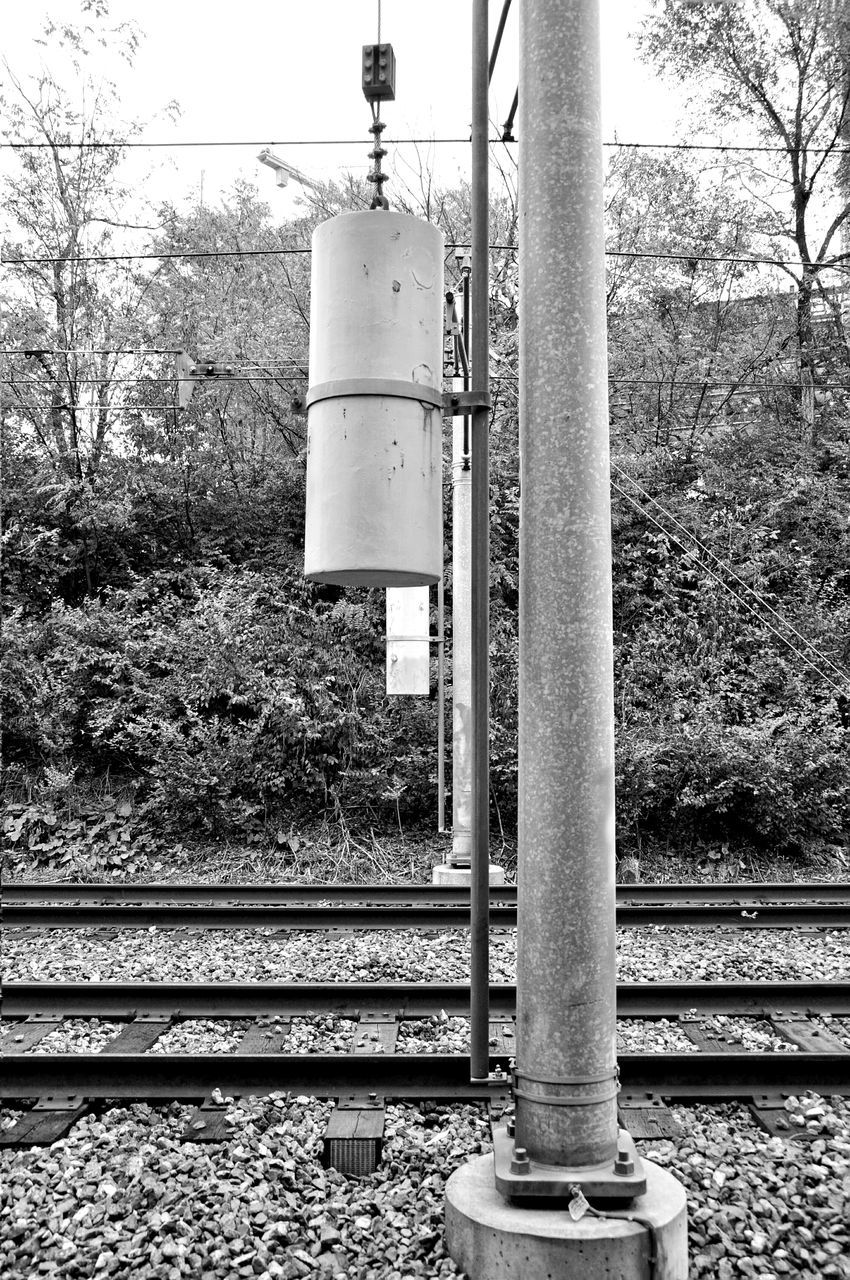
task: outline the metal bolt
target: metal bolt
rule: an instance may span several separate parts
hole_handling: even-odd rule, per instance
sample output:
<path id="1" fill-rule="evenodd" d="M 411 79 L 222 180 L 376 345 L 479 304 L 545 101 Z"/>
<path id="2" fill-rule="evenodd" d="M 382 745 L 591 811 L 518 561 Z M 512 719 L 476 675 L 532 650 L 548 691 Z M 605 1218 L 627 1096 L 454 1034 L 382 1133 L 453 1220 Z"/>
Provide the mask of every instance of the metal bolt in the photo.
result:
<path id="1" fill-rule="evenodd" d="M 508 1136 L 513 1137 L 515 1136 L 515 1122 L 513 1118 L 507 1120 L 507 1130 Z"/>
<path id="2" fill-rule="evenodd" d="M 524 1147 L 516 1146 L 510 1166 L 510 1171 L 515 1174 L 524 1175 L 530 1173 L 530 1162 L 527 1151 Z"/>

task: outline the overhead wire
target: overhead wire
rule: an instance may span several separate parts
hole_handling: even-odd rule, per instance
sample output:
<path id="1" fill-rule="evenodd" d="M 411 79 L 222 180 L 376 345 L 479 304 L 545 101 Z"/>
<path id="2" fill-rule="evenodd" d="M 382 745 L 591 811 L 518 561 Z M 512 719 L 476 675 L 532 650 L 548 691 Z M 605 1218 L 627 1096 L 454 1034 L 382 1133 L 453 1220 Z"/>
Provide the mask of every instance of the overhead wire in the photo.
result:
<path id="1" fill-rule="evenodd" d="M 138 260 L 161 261 L 224 258 L 269 257 L 299 255 L 309 255 L 313 249 L 305 246 L 274 249 L 207 250 L 170 251 L 159 253 L 128 253 L 83 255 L 79 256 L 10 257 L 0 258 L 2 265 L 39 265 Z M 716 255 L 685 251 L 675 253 L 662 251 L 610 249 L 605 251 L 605 257 L 677 261 L 691 263 L 707 262 L 740 265 L 771 265 L 788 269 L 798 269 L 806 265 L 818 272 L 826 270 L 839 271 L 850 271 L 850 262 L 815 262 L 805 263 L 763 256 L 744 257 L 731 255 Z M 491 250 L 517 251 L 519 247 L 516 243 L 494 242 L 487 247 Z M 452 242 L 445 245 L 448 250 L 470 248 L 469 242 Z"/>
<path id="2" fill-rule="evenodd" d="M 14 378 L 0 379 L 0 385 L 25 387 L 67 385 L 70 381 L 76 386 L 90 385 L 97 386 L 119 384 L 150 385 L 171 384 L 175 381 L 194 381 L 206 385 L 220 380 L 229 383 L 242 383 L 280 382 L 280 378 L 269 376 L 268 368 L 300 369 L 309 361 L 304 357 L 274 361 L 270 359 L 265 366 L 234 366 L 239 372 L 231 376 L 182 375 L 177 373 L 168 378 L 143 376 L 88 378 L 71 375 L 62 378 L 30 379 L 19 380 Z M 685 387 L 705 390 L 729 389 L 743 393 L 796 389 L 812 386 L 816 389 L 850 390 L 850 381 L 817 381 L 811 384 L 798 381 L 785 381 L 758 383 L 745 383 L 705 380 L 682 380 L 643 378 L 622 378 L 615 374 L 608 374 L 608 382 L 615 385 L 635 385 L 659 388 L 669 386 L 672 391 Z M 513 374 L 490 374 L 490 380 L 518 385 L 518 377 Z M 262 373 L 256 376 L 245 373 L 245 368 L 262 368 Z"/>
<path id="3" fill-rule="evenodd" d="M 285 139 L 254 138 L 233 140 L 211 139 L 141 141 L 128 139 L 87 142 L 77 141 L 30 142 L 19 139 L 0 141 L 0 149 L 25 150 L 49 150 L 162 149 L 236 147 L 291 147 L 362 146 L 362 139 L 347 138 Z M 755 153 L 788 155 L 787 147 L 748 143 L 702 143 L 623 141 L 615 139 L 602 142 L 605 149 L 627 149 Z M 393 146 L 414 145 L 470 145 L 469 135 L 462 137 L 417 137 L 389 138 Z M 807 154 L 844 155 L 850 154 L 850 147 L 806 147 Z M 494 137 L 489 140 L 492 146 L 517 139 Z"/>

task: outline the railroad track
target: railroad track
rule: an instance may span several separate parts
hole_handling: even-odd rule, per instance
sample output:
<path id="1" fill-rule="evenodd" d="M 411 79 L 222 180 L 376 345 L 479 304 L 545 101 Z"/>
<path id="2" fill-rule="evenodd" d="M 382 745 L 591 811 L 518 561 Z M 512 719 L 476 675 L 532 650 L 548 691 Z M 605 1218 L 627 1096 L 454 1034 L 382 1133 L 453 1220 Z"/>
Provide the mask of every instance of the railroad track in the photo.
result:
<path id="1" fill-rule="evenodd" d="M 491 1084 L 471 1083 L 468 1055 L 395 1051 L 405 1020 L 428 1019 L 435 1023 L 469 1014 L 470 988 L 458 983 L 10 983 L 4 989 L 4 1017 L 10 1030 L 1 1043 L 0 1098 L 33 1104 L 0 1139 L 2 1145 L 35 1145 L 60 1138 L 84 1112 L 103 1098 L 199 1101 L 183 1137 L 190 1141 L 227 1137 L 223 1096 L 282 1091 L 337 1099 L 326 1139 L 327 1161 L 351 1172 L 366 1172 L 379 1159 L 385 1100 L 484 1100 L 495 1110 L 509 1103 L 516 992 L 514 985 L 494 983 L 490 990 Z M 619 1053 L 621 1121 L 637 1136 L 660 1137 L 676 1130 L 665 1100 L 745 1098 L 766 1128 L 786 1129 L 782 1099 L 805 1090 L 850 1094 L 850 1053 L 843 1027 L 822 1018 L 850 1018 L 850 983 L 618 983 L 618 1019 L 666 1019 L 681 1036 L 676 1051 Z M 6 926 L 127 928 L 156 927 L 318 929 L 467 927 L 468 889 L 425 886 L 307 886 L 93 885 L 7 885 L 2 902 Z M 850 926 L 850 885 L 645 885 L 617 887 L 619 923 L 831 928 Z M 163 1034 L 188 1019 L 238 1019 L 240 1040 L 231 1053 L 149 1053 Z M 97 1053 L 31 1053 L 46 1036 L 71 1018 L 118 1021 L 120 1032 Z M 340 1052 L 286 1052 L 293 1018 L 349 1018 L 356 1022 L 351 1049 Z M 735 1030 L 716 1016 L 760 1020 L 786 1051 L 743 1051 Z M 498 928 L 516 924 L 516 889 L 508 885 L 491 892 L 491 923 Z"/>
<path id="2" fill-rule="evenodd" d="M 444 1019 L 469 1012 L 469 987 L 463 984 L 427 983 L 210 984 L 156 983 L 9 983 L 4 989 L 4 1015 L 12 1024 L 3 1044 L 0 1096 L 5 1098 L 84 1097 L 199 1098 L 217 1086 L 232 1094 L 286 1090 L 320 1096 L 371 1094 L 401 1098 L 471 1098 L 487 1096 L 488 1088 L 469 1083 L 469 1058 L 464 1054 L 394 1053 L 401 1022 L 413 1018 Z M 816 1090 L 823 1093 L 850 1092 L 850 1052 L 839 1037 L 810 1019 L 823 1015 L 850 1016 L 850 983 L 664 983 L 618 983 L 618 1017 L 674 1019 L 694 1046 L 691 1052 L 620 1054 L 621 1085 L 631 1094 L 652 1093 L 667 1097 L 712 1098 Z M 151 1054 L 146 1052 L 173 1022 L 189 1018 L 229 1018 L 249 1020 L 240 1045 L 230 1054 Z M 69 1016 L 122 1020 L 120 1034 L 98 1054 L 33 1054 L 26 1052 Z M 358 1020 L 352 1053 L 285 1054 L 290 1019 L 309 1015 L 346 1017 Z M 495 983 L 490 990 L 492 1070 L 506 1072 L 514 1052 L 515 986 Z M 705 1025 L 716 1014 L 764 1019 L 789 1047 L 789 1052 L 742 1052 L 733 1039 Z"/>
<path id="3" fill-rule="evenodd" d="M 218 885 L 176 884 L 128 885 L 62 884 L 7 884 L 2 897 L 3 920 L 8 927 L 41 928 L 271 928 L 283 930 L 420 929 L 465 928 L 468 922 L 469 892 L 464 887 L 410 886 Z M 850 928 L 850 884 L 791 884 L 694 884 L 617 886 L 617 922 L 622 926 L 671 925 L 712 928 L 721 925 L 743 928 Z M 491 889 L 490 916 L 492 928 L 510 928 L 516 924 L 516 886 L 504 886 Z"/>

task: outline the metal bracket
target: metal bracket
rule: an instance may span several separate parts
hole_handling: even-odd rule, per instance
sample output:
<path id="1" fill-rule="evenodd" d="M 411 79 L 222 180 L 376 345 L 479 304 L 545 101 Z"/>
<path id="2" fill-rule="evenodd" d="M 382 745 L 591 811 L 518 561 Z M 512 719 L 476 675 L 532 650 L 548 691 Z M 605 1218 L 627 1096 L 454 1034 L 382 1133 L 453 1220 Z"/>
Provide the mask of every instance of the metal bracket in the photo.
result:
<path id="1" fill-rule="evenodd" d="M 40 1096 L 30 1111 L 72 1111 L 84 1104 L 84 1095 L 72 1094 L 59 1094 L 55 1095 Z"/>
<path id="2" fill-rule="evenodd" d="M 494 1071 L 490 1072 L 486 1077 L 470 1077 L 470 1083 L 477 1086 L 481 1086 L 486 1089 L 492 1089 L 498 1092 L 512 1092 L 511 1085 L 511 1075 L 500 1067 L 496 1067 Z"/>
<path id="3" fill-rule="evenodd" d="M 569 1199 L 576 1184 L 590 1202 L 626 1202 L 646 1193 L 647 1181 L 642 1162 L 631 1135 L 624 1129 L 619 1130 L 616 1155 L 600 1165 L 575 1167 L 550 1165 L 530 1159 L 525 1148 L 516 1145 L 513 1122 L 493 1129 L 495 1184 L 498 1191 L 509 1200 L 540 1200 L 548 1202 Z"/>
<path id="4" fill-rule="evenodd" d="M 339 1097 L 336 1104 L 338 1110 L 380 1110 L 385 1106 L 385 1099 L 376 1093 L 348 1095 Z"/>
<path id="5" fill-rule="evenodd" d="M 477 409 L 488 409 L 492 407 L 490 392 L 471 390 L 454 391 L 443 394 L 442 401 L 443 416 L 447 417 L 467 416 Z"/>
<path id="6" fill-rule="evenodd" d="M 191 400 L 196 382 L 207 379 L 230 378 L 234 377 L 234 367 L 229 364 L 207 360 L 193 360 L 185 350 L 179 350 L 176 357 L 178 396 L 178 407 L 182 409 L 187 407 Z"/>

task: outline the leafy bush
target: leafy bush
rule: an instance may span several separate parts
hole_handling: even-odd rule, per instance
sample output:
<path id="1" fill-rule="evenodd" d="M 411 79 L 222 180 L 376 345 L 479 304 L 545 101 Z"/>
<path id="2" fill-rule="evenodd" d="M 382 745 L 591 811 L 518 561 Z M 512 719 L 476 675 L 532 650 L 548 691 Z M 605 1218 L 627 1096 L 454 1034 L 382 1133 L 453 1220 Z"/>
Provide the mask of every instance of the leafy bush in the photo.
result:
<path id="1" fill-rule="evenodd" d="M 45 797 L 23 801 L 7 801 L 4 807 L 3 842 L 4 861 L 11 871 L 19 865 L 58 868 L 69 877 L 98 875 L 119 876 L 144 869 L 150 856 L 161 850 L 161 842 L 138 818 L 131 800 L 107 795 L 100 799 L 90 798 L 87 803 L 79 794 L 71 793 L 62 804 Z M 46 777 L 55 779 L 57 772 L 48 769 Z"/>
<path id="2" fill-rule="evenodd" d="M 58 768 L 69 759 L 83 777 L 98 777 L 109 771 L 139 779 L 139 812 L 153 827 L 173 833 L 194 829 L 207 836 L 273 834 L 296 815 L 341 809 L 377 820 L 417 818 L 430 798 L 434 768 L 434 708 L 428 701 L 404 708 L 383 693 L 383 643 L 367 607 L 355 600 L 315 601 L 304 581 L 246 571 L 239 574 L 203 570 L 194 575 L 163 575 L 76 609 L 57 604 L 42 619 L 18 619 L 6 638 L 8 655 L 6 695 L 10 758 L 16 763 Z"/>

